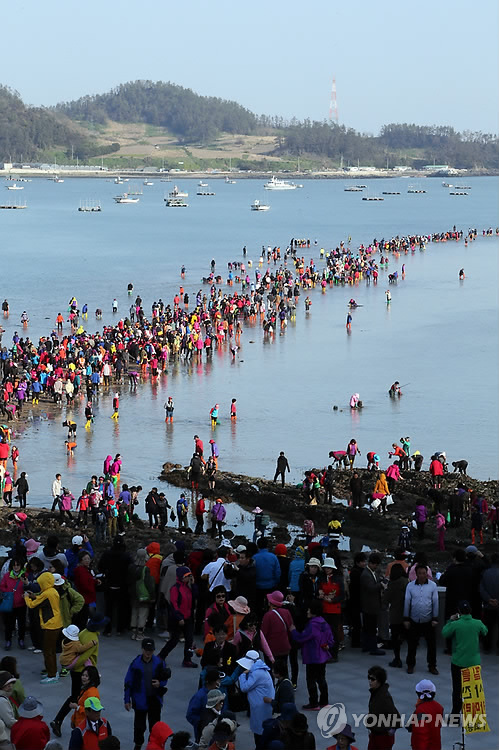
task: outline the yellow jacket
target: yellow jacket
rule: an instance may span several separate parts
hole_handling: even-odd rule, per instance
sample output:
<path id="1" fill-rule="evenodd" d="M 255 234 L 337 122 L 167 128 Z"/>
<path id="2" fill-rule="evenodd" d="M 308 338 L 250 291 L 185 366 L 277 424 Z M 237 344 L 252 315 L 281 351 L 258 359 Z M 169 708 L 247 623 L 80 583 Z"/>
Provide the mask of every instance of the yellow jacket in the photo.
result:
<path id="1" fill-rule="evenodd" d="M 40 586 L 42 592 L 32 599 L 26 594 L 24 598 L 27 606 L 31 609 L 38 608 L 41 628 L 49 630 L 56 630 L 62 628 L 63 624 L 60 609 L 60 597 L 54 586 L 54 576 L 49 572 L 45 572 L 38 577 L 37 582 Z"/>

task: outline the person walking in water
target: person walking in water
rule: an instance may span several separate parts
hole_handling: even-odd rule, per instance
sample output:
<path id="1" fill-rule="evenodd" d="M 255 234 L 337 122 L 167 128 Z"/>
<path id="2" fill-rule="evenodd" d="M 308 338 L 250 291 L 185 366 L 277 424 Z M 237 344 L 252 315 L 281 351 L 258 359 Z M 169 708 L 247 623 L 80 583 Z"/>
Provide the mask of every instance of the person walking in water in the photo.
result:
<path id="1" fill-rule="evenodd" d="M 281 482 L 283 488 L 285 485 L 285 473 L 286 471 L 290 472 L 290 469 L 288 461 L 283 451 L 281 451 L 277 460 L 276 470 L 273 481 L 276 482 L 279 475 L 281 478 Z"/>
<path id="2" fill-rule="evenodd" d="M 116 392 L 113 398 L 113 413 L 111 417 L 113 419 L 118 420 L 119 416 L 119 393 Z"/>
<path id="3" fill-rule="evenodd" d="M 118 303 L 116 298 L 114 298 L 112 304 L 112 309 L 113 313 L 116 313 L 118 310 Z"/>
<path id="4" fill-rule="evenodd" d="M 165 411 L 165 422 L 173 423 L 174 401 L 170 395 L 164 405 Z"/>

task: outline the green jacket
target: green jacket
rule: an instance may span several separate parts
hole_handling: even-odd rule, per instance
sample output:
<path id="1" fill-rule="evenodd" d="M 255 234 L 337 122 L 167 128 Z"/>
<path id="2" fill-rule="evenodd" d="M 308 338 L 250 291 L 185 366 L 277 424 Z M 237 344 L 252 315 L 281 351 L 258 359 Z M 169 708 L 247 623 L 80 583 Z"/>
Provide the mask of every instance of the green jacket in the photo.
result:
<path id="1" fill-rule="evenodd" d="M 60 598 L 60 608 L 63 627 L 66 627 L 72 623 L 72 617 L 83 608 L 84 602 L 83 596 L 72 587 L 69 581 L 66 581 L 63 585 L 57 588 Z"/>
<path id="2" fill-rule="evenodd" d="M 442 638 L 452 638 L 452 653 L 451 662 L 461 668 L 477 665 L 481 663 L 480 657 L 479 636 L 487 634 L 488 630 L 481 620 L 475 619 L 469 614 L 462 614 L 459 619 L 448 621 L 442 630 Z"/>

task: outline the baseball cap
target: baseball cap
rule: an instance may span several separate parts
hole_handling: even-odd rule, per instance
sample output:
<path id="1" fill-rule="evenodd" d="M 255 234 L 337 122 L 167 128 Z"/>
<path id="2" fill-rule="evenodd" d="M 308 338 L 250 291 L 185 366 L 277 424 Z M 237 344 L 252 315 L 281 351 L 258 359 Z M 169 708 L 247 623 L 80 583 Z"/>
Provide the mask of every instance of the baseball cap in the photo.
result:
<path id="1" fill-rule="evenodd" d="M 155 643 L 153 639 L 151 638 L 143 638 L 141 644 L 141 648 L 145 650 L 154 651 L 155 649 Z"/>
<path id="2" fill-rule="evenodd" d="M 95 711 L 99 711 L 103 710 L 104 707 L 102 705 L 100 701 L 97 697 L 88 697 L 84 702 L 84 708 L 86 709 L 90 709 Z"/>
<path id="3" fill-rule="evenodd" d="M 245 545 L 240 544 L 240 545 L 237 546 L 235 550 L 236 553 L 241 553 L 246 551 L 247 549 Z"/>
<path id="4" fill-rule="evenodd" d="M 81 545 L 83 542 L 83 537 L 80 535 L 74 535 L 72 539 L 72 544 L 75 545 Z"/>

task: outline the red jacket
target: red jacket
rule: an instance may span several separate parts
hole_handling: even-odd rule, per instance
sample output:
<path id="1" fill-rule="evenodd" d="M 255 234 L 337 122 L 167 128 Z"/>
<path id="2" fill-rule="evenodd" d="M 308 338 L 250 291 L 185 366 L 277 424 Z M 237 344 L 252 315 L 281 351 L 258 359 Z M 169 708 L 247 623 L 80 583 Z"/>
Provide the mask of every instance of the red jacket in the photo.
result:
<path id="1" fill-rule="evenodd" d="M 0 591 L 5 592 L 14 591 L 14 597 L 13 604 L 14 608 L 25 607 L 25 602 L 23 597 L 24 591 L 24 585 L 21 579 L 10 576 L 10 572 L 7 572 L 3 577 L 0 583 Z"/>
<path id="2" fill-rule="evenodd" d="M 261 631 L 265 637 L 274 657 L 285 656 L 291 651 L 290 632 L 293 622 L 290 612 L 282 607 L 265 613 L 261 625 Z"/>
<path id="3" fill-rule="evenodd" d="M 96 582 L 88 568 L 80 564 L 75 568 L 74 575 L 74 582 L 76 590 L 82 595 L 86 604 L 91 604 L 96 602 Z"/>
<path id="4" fill-rule="evenodd" d="M 429 469 L 431 475 L 434 476 L 443 476 L 443 466 L 440 460 L 436 459 L 435 459 L 431 461 Z"/>
<path id="5" fill-rule="evenodd" d="M 43 750 L 50 739 L 50 730 L 46 723 L 42 719 L 40 715 L 34 718 L 19 718 L 17 722 L 11 727 L 11 740 L 17 750 Z"/>
<path id="6" fill-rule="evenodd" d="M 412 726 L 411 737 L 411 750 L 441 750 L 441 723 L 444 710 L 442 705 L 434 700 L 418 701 L 413 716 L 416 717 Z M 431 716 L 432 720 L 428 722 L 424 720 L 424 716 Z M 440 717 L 440 724 L 437 726 L 437 717 Z"/>
<path id="7" fill-rule="evenodd" d="M 165 722 L 159 721 L 152 728 L 146 750 L 165 750 L 165 745 L 167 740 L 173 733 L 170 727 Z"/>
<path id="8" fill-rule="evenodd" d="M 70 739 L 69 750 L 99 750 L 99 742 L 112 734 L 111 728 L 106 719 L 102 717 L 99 721 L 97 729 L 97 733 L 93 731 L 87 721 L 83 722 L 76 727 L 73 731 Z"/>

